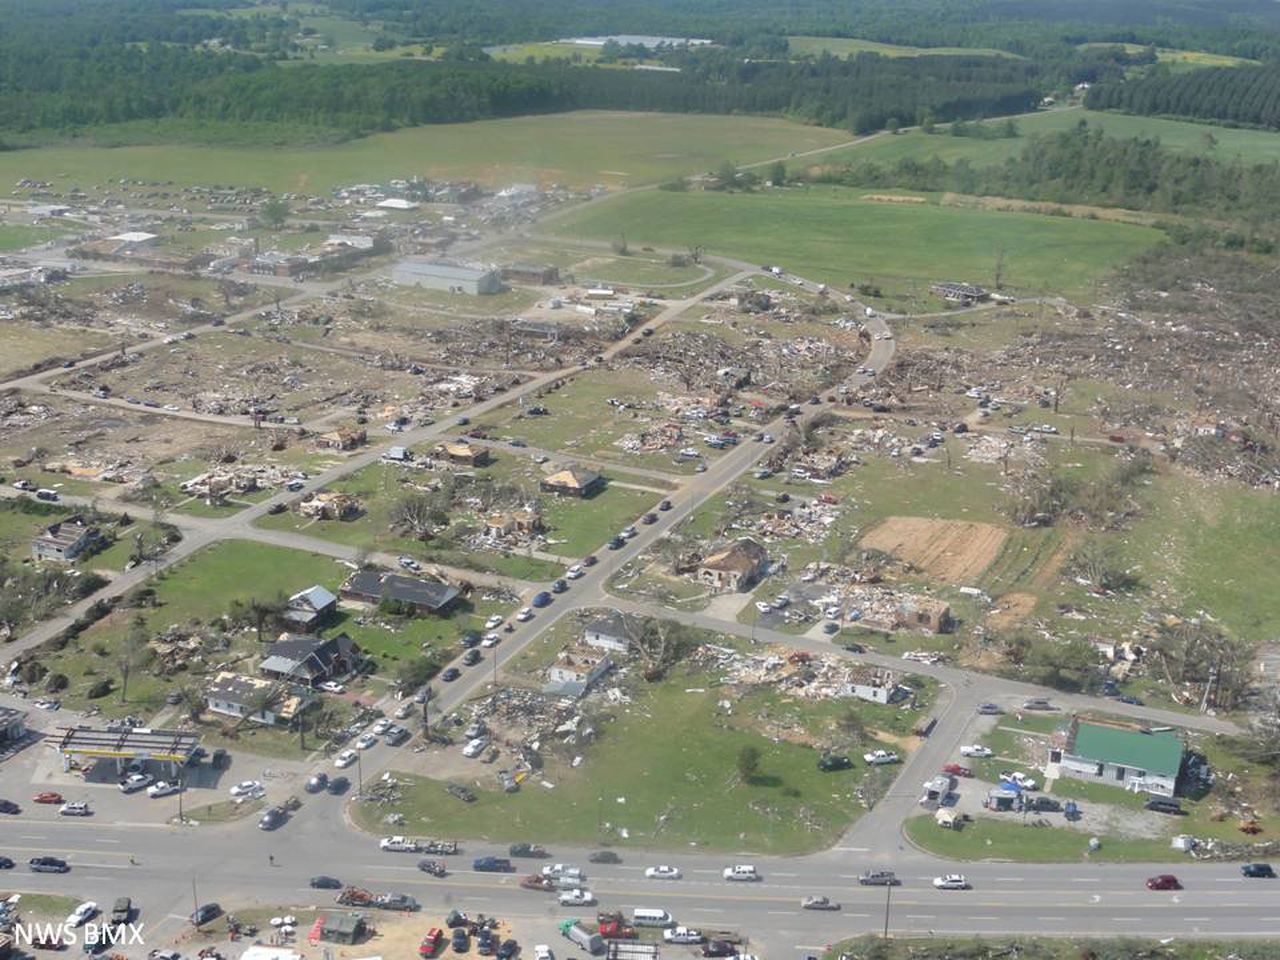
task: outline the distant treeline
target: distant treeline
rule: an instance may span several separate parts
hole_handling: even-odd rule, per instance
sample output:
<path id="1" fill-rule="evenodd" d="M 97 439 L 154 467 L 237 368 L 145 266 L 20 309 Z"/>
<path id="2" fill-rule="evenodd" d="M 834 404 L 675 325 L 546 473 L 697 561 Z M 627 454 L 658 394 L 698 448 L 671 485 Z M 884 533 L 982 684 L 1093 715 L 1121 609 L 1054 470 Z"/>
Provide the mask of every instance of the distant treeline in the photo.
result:
<path id="1" fill-rule="evenodd" d="M 81 126 L 163 118 L 240 122 L 277 122 L 338 129 L 354 135 L 406 126 L 588 108 L 681 112 L 777 114 L 862 132 L 879 129 L 893 118 L 902 125 L 928 116 L 941 120 L 1009 114 L 1033 108 L 1039 94 L 1028 80 L 1034 69 L 1023 61 L 980 57 L 888 58 L 873 56 L 806 63 L 736 61 L 703 71 L 654 72 L 560 65 L 516 65 L 492 62 L 410 62 L 333 66 L 280 66 L 253 56 L 197 51 L 154 43 L 147 46 L 102 47 L 74 57 L 52 58 L 41 66 L 24 52 L 0 45 L 0 131 L 71 130 Z"/>
<path id="2" fill-rule="evenodd" d="M 1280 65 L 1205 68 L 1183 73 L 1162 73 L 1124 83 L 1109 83 L 1091 89 L 1086 98 L 1086 106 L 1097 109 L 1117 109 L 1137 114 L 1174 116 L 1280 129 Z"/>
<path id="3" fill-rule="evenodd" d="M 1103 131 L 1082 121 L 1077 128 L 1031 138 L 1019 155 L 995 166 L 975 167 L 966 158 L 948 163 L 935 156 L 926 162 L 905 158 L 891 165 L 867 162 L 824 171 L 814 179 L 860 187 L 896 187 L 924 191 L 950 191 L 974 195 L 1010 197 L 1054 203 L 1102 205 L 1154 212 L 1209 215 L 1215 218 L 1242 220 L 1258 225 L 1280 214 L 1280 164 L 1247 164 L 1179 153 L 1163 148 L 1157 139 L 1104 137 Z"/>
<path id="4" fill-rule="evenodd" d="M 735 46 L 757 34 L 847 36 L 905 45 L 995 47 L 1034 57 L 1040 47 L 1097 41 L 1207 50 L 1251 58 L 1280 60 L 1280 11 L 1272 0 L 857 0 L 787 0 L 647 0 L 641 3 L 612 0 L 558 0 L 554 3 L 534 3 L 527 0 L 328 0 L 328 6 L 353 18 L 384 22 L 400 35 L 436 41 L 472 40 L 487 43 L 505 43 L 579 35 L 619 33 L 705 37 Z"/>

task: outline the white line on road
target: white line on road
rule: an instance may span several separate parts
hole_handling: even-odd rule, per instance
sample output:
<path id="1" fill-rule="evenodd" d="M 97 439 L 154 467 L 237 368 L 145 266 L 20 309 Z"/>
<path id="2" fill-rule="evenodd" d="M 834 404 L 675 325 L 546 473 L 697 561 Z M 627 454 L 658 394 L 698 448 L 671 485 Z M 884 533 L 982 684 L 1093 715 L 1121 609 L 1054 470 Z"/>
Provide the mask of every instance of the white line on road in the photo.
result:
<path id="1" fill-rule="evenodd" d="M 996 882 L 1024 882 L 1024 877 L 998 877 L 993 879 Z"/>
<path id="2" fill-rule="evenodd" d="M 105 881 L 111 879 L 105 876 L 87 876 L 83 878 L 87 881 Z"/>
<path id="3" fill-rule="evenodd" d="M 1215 878 L 1215 882 L 1224 883 L 1242 883 L 1244 879 L 1240 878 Z"/>
<path id="4" fill-rule="evenodd" d="M 118 844 L 123 841 L 116 839 L 109 839 L 99 838 L 94 841 L 102 844 Z"/>
<path id="5" fill-rule="evenodd" d="M 132 867 L 128 864 L 85 863 L 78 863 L 77 866 L 90 868 L 107 869 L 128 870 Z"/>
<path id="6" fill-rule="evenodd" d="M 974 921 L 995 921 L 1000 918 L 993 916 L 972 916 L 967 919 Z"/>
<path id="7" fill-rule="evenodd" d="M 791 915 L 792 911 L 785 911 L 771 910 L 766 912 L 770 915 Z"/>
<path id="8" fill-rule="evenodd" d="M 1066 917 L 1051 917 L 1044 916 L 1040 917 L 1037 917 L 1037 921 L 1049 922 L 1052 921 L 1064 921 Z"/>
<path id="9" fill-rule="evenodd" d="M 721 914 L 725 912 L 722 908 L 690 908 L 690 912 L 694 912 L 716 914 Z"/>
<path id="10" fill-rule="evenodd" d="M 795 873 L 791 873 L 773 872 L 769 875 L 779 877 L 793 878 L 799 875 Z"/>
<path id="11" fill-rule="evenodd" d="M 1110 919 L 1114 922 L 1139 922 L 1141 918 L 1135 917 L 1114 917 Z"/>
<path id="12" fill-rule="evenodd" d="M 44 836 L 30 835 L 22 835 L 19 839 L 28 840 L 44 840 L 48 838 Z"/>
<path id="13" fill-rule="evenodd" d="M 908 919 L 935 919 L 935 915 L 912 915 L 910 914 L 905 916 Z"/>
<path id="14" fill-rule="evenodd" d="M 1184 917 L 1183 920 L 1191 922 L 1209 922 L 1211 918 L 1207 917 Z"/>
<path id="15" fill-rule="evenodd" d="M 838 852 L 869 852 L 871 848 L 859 847 L 835 847 L 834 850 Z"/>
<path id="16" fill-rule="evenodd" d="M 1101 882 L 1100 878 L 1072 878 L 1070 882 L 1077 883 L 1097 883 Z"/>

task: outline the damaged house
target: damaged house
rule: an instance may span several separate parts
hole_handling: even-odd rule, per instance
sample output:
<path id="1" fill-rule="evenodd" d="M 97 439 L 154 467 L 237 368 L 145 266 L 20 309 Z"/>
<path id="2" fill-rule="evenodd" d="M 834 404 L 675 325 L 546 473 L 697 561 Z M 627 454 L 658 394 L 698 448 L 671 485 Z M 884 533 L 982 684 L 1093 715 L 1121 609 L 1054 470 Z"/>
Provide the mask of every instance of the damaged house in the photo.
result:
<path id="1" fill-rule="evenodd" d="M 604 478 L 601 474 L 579 467 L 569 467 L 543 478 L 538 487 L 544 492 L 562 496 L 569 496 L 581 498 L 589 498 L 604 487 Z"/>
<path id="2" fill-rule="evenodd" d="M 891 704 L 909 697 L 911 693 L 910 689 L 902 685 L 898 673 L 868 666 L 859 666 L 852 669 L 840 692 L 840 696 L 849 696 L 883 705 Z"/>
<path id="3" fill-rule="evenodd" d="M 547 670 L 547 681 L 543 687 L 543 692 L 551 695 L 578 698 L 584 695 L 593 684 L 614 667 L 613 661 L 608 654 L 595 647 L 584 644 L 570 644 L 560 650 L 554 662 Z"/>
<path id="4" fill-rule="evenodd" d="M 32 539 L 32 554 L 35 559 L 44 561 L 71 562 L 95 547 L 104 539 L 99 528 L 87 522 L 84 517 L 77 514 L 50 524 Z"/>
<path id="5" fill-rule="evenodd" d="M 434 454 L 444 459 L 451 464 L 472 467 L 479 467 L 487 465 L 491 459 L 488 449 L 481 447 L 473 447 L 468 443 L 460 441 L 446 441 L 437 445 L 433 450 Z"/>
<path id="6" fill-rule="evenodd" d="M 338 598 L 323 586 L 315 585 L 306 590 L 298 592 L 289 598 L 282 618 L 291 626 L 306 632 L 311 632 L 329 616 L 337 608 Z"/>
<path id="7" fill-rule="evenodd" d="M 485 536 L 492 540 L 503 540 L 508 539 L 527 540 L 540 534 L 544 528 L 538 507 L 532 505 L 517 510 L 493 513 L 485 519 Z"/>
<path id="8" fill-rule="evenodd" d="M 460 595 L 460 590 L 452 585 L 437 581 L 431 581 L 373 570 L 361 570 L 353 574 L 342 586 L 340 592 L 344 598 L 376 606 L 386 603 L 393 604 L 411 614 L 442 614 L 448 611 Z"/>
<path id="9" fill-rule="evenodd" d="M 298 511 L 301 516 L 309 519 L 342 521 L 354 519 L 360 512 L 360 502 L 354 497 L 346 494 L 334 492 L 317 492 L 299 503 Z"/>
<path id="10" fill-rule="evenodd" d="M 751 538 L 740 538 L 724 549 L 704 558 L 697 568 L 697 580 L 720 592 L 743 592 L 748 590 L 762 578 L 768 569 L 768 557 L 764 547 Z"/>
<path id="11" fill-rule="evenodd" d="M 260 673 L 269 678 L 314 686 L 323 682 L 340 680 L 348 677 L 358 670 L 364 659 L 359 647 L 346 633 L 323 639 L 311 636 L 284 633 L 267 649 L 265 657 L 258 669 Z"/>
<path id="12" fill-rule="evenodd" d="M 262 678 L 246 676 L 223 670 L 217 673 L 206 688 L 206 704 L 210 712 L 267 725 L 289 724 L 315 701 L 305 689 Z"/>

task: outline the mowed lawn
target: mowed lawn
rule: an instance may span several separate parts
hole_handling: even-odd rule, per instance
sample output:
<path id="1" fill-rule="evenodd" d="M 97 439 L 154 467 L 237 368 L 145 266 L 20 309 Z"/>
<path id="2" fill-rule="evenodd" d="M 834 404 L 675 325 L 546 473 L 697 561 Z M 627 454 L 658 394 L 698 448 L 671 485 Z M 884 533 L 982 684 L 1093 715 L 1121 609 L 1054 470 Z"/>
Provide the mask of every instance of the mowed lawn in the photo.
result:
<path id="1" fill-rule="evenodd" d="M 572 748 L 586 758 L 577 768 L 558 761 L 528 779 L 517 794 L 505 794 L 497 788 L 494 768 L 476 763 L 473 776 L 455 778 L 476 789 L 477 801 L 466 805 L 448 796 L 441 780 L 405 777 L 404 800 L 394 808 L 406 816 L 403 832 L 477 838 L 500 842 L 535 840 L 548 844 L 610 844 L 616 848 L 681 849 L 799 853 L 828 847 L 863 810 L 854 793 L 861 782 L 882 774 L 860 763 L 851 772 L 823 773 L 816 767 L 817 753 L 813 748 L 767 738 L 748 726 L 759 712 L 799 709 L 779 706 L 768 696 L 752 693 L 742 696 L 715 687 L 706 674 L 682 671 L 662 683 L 631 688 L 632 703 L 608 710 L 616 719 L 595 723 L 599 740 Z M 759 772 L 750 783 L 741 780 L 736 760 L 745 745 L 760 750 Z M 387 807 L 358 805 L 353 810 L 360 823 L 371 831 L 379 830 Z M 879 708 L 860 705 L 853 707 L 874 727 Z M 731 716 L 717 706 L 724 696 L 734 701 Z M 804 704 L 804 712 L 823 713 L 824 704 Z"/>
<path id="2" fill-rule="evenodd" d="M 1069 129 L 1082 121 L 1102 129 L 1107 136 L 1120 138 L 1155 137 L 1168 149 L 1223 160 L 1240 159 L 1247 162 L 1267 162 L 1280 159 L 1280 132 L 1261 130 L 1235 129 L 1199 123 L 1072 108 L 1047 111 L 1015 119 L 1020 137 L 989 140 L 951 136 L 941 127 L 941 132 L 930 135 L 914 130 L 894 136 L 882 135 L 862 145 L 830 153 L 815 162 L 824 166 L 871 161 L 890 165 L 904 158 L 923 160 L 937 157 L 949 163 L 965 157 L 975 166 L 996 165 L 1021 152 L 1031 136 Z M 996 119 L 988 122 L 994 125 L 1004 121 Z"/>
<path id="3" fill-rule="evenodd" d="M 899 286 L 948 279 L 991 285 L 998 255 L 1003 251 L 1005 287 L 1021 294 L 1080 294 L 1103 274 L 1159 241 L 1161 234 L 1153 229 L 1125 224 L 1029 214 L 953 208 L 929 203 L 889 203 L 864 200 L 861 192 L 832 187 L 741 194 L 644 192 L 593 205 L 557 223 L 555 229 L 564 235 L 606 239 L 625 233 L 629 242 L 683 248 L 701 245 L 710 253 L 734 256 L 755 263 L 780 263 L 788 269 L 839 288 L 870 279 Z"/>
<path id="4" fill-rule="evenodd" d="M 570 113 L 411 128 L 331 146 L 306 149 L 224 148 L 176 144 L 98 148 L 71 145 L 0 153 L 0 181 L 37 176 L 63 186 L 75 183 L 86 187 L 123 177 L 197 184 L 259 185 L 275 191 L 302 191 L 320 195 L 339 185 L 416 175 L 434 178 L 472 179 L 495 186 L 518 181 L 556 182 L 581 187 L 602 184 L 617 187 L 709 170 L 728 160 L 741 164 L 841 143 L 850 138 L 846 132 L 770 118 L 609 112 Z"/>

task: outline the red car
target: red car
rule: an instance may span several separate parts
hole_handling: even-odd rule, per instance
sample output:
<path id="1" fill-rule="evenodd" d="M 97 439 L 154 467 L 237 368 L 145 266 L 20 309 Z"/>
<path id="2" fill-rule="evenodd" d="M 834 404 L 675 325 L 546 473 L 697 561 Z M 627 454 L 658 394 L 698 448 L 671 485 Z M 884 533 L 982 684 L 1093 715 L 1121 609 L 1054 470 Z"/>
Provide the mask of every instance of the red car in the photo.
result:
<path id="1" fill-rule="evenodd" d="M 421 942 L 419 949 L 419 956 L 423 958 L 433 958 L 439 953 L 443 942 L 443 936 L 441 930 L 433 927 L 428 932 Z"/>
<path id="2" fill-rule="evenodd" d="M 972 769 L 957 763 L 948 763 L 942 767 L 942 772 L 960 777 L 973 777 Z"/>
<path id="3" fill-rule="evenodd" d="M 34 803 L 47 804 L 60 804 L 64 803 L 64 799 L 62 795 L 56 792 L 43 792 L 36 795 L 33 799 Z"/>
<path id="4" fill-rule="evenodd" d="M 1163 874 L 1148 878 L 1146 882 L 1146 887 L 1151 890 L 1179 890 L 1183 887 L 1175 876 L 1167 874 Z"/>

